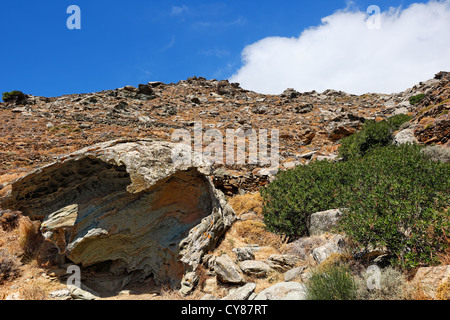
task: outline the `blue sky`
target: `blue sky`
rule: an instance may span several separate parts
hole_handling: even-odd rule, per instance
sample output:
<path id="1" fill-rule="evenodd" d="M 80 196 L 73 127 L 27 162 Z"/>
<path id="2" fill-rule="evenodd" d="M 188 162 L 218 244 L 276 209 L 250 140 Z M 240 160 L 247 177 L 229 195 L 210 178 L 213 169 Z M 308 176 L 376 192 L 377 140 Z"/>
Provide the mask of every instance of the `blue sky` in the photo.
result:
<path id="1" fill-rule="evenodd" d="M 238 71 L 243 65 L 241 57 L 244 48 L 266 37 L 299 37 L 303 30 L 321 24 L 321 19 L 343 9 L 366 11 L 368 5 L 377 4 L 383 12 L 392 6 L 405 8 L 420 1 L 383 1 L 379 0 L 363 1 L 255 1 L 155 1 L 133 0 L 126 1 L 106 0 L 63 0 L 45 1 L 17 0 L 13 1 L 2 1 L 0 5 L 0 25 L 2 44 L 0 51 L 0 91 L 21 90 L 26 93 L 49 97 L 72 93 L 92 92 L 153 81 L 174 82 L 193 76 L 201 76 L 211 79 L 227 79 Z M 78 5 L 81 9 L 81 30 L 69 30 L 65 24 L 70 15 L 66 13 L 68 5 Z"/>

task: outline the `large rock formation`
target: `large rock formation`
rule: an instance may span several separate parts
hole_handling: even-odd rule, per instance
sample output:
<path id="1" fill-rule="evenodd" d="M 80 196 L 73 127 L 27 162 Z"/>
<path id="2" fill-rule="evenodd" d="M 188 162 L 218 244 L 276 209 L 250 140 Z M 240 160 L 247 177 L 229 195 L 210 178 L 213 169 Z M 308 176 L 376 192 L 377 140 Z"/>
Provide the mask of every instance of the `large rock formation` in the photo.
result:
<path id="1" fill-rule="evenodd" d="M 159 283 L 169 283 L 174 287 L 179 287 L 183 276 L 195 272 L 204 254 L 212 248 L 235 219 L 235 214 L 220 191 L 216 190 L 207 174 L 207 168 L 197 164 L 184 164 L 174 163 L 171 156 L 174 143 L 148 140 L 116 140 L 92 146 L 60 158 L 55 162 L 39 169 L 15 181 L 10 192 L 0 204 L 4 208 L 19 210 L 25 215 L 42 221 L 41 230 L 46 239 L 54 243 L 63 254 L 74 263 L 84 267 L 100 264 L 109 266 L 109 270 L 115 274 L 128 275 L 127 282 L 151 276 Z"/>

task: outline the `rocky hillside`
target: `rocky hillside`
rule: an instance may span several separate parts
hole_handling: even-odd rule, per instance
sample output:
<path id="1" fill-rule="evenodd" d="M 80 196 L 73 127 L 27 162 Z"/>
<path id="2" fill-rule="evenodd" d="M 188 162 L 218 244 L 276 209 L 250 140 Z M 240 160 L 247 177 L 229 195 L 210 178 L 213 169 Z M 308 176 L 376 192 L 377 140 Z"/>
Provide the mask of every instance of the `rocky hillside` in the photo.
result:
<path id="1" fill-rule="evenodd" d="M 54 158 L 93 144 L 119 138 L 156 138 L 170 141 L 172 130 L 182 128 L 193 130 L 194 122 L 201 122 L 204 131 L 211 127 L 220 130 L 225 137 L 225 129 L 278 129 L 280 133 L 280 160 L 282 168 L 291 168 L 296 165 L 307 163 L 310 158 L 320 156 L 335 157 L 340 139 L 355 132 L 366 119 L 381 119 L 397 113 L 411 113 L 414 117 L 414 133 L 420 142 L 426 144 L 434 143 L 448 145 L 449 139 L 450 73 L 440 72 L 432 79 L 421 83 L 400 93 L 392 94 L 367 94 L 359 96 L 331 90 L 322 93 L 314 92 L 300 93 L 288 88 L 282 95 L 264 95 L 242 89 L 239 84 L 194 77 L 171 85 L 157 82 L 86 94 L 74 94 L 51 98 L 26 95 L 14 97 L 8 102 L 0 104 L 0 173 L 4 174 L 23 170 L 52 162 Z M 255 164 L 242 167 L 228 167 L 217 172 L 218 179 L 216 183 L 229 194 L 237 193 L 241 189 L 251 189 L 266 182 L 266 178 Z M 420 94 L 426 95 L 418 104 L 411 105 L 409 99 Z"/>
<path id="2" fill-rule="evenodd" d="M 6 292 L 0 291 L 0 298 L 18 298 L 15 291 L 31 279 L 40 279 L 46 288 L 63 289 L 50 293 L 22 292 L 22 298 L 69 298 L 121 297 L 138 292 L 148 294 L 163 282 L 180 291 L 168 298 L 222 298 L 234 300 L 284 298 L 305 299 L 306 288 L 302 282 L 311 276 L 311 266 L 320 265 L 330 259 L 347 259 L 345 238 L 327 232 L 339 215 L 339 210 L 317 213 L 309 228 L 312 236 L 290 243 L 264 229 L 260 195 L 254 192 L 272 178 L 264 167 L 257 164 L 233 165 L 180 165 L 171 163 L 172 134 L 177 128 L 192 131 L 199 122 L 203 131 L 211 128 L 218 129 L 225 138 L 227 129 L 279 129 L 280 170 L 285 170 L 307 164 L 315 159 L 337 159 L 341 139 L 355 133 L 368 119 L 379 121 L 397 114 L 409 114 L 413 119 L 396 132 L 396 140 L 413 140 L 422 144 L 436 144 L 449 147 L 450 73 L 440 72 L 432 79 L 399 93 L 354 95 L 334 90 L 301 93 L 289 88 L 280 95 L 264 95 L 242 89 L 239 84 L 194 77 L 174 84 L 154 82 L 93 93 L 46 98 L 15 92 L 4 95 L 6 102 L 0 104 L 0 213 L 2 229 L 0 233 L 0 282 L 7 281 Z M 62 285 L 67 279 L 66 268 L 71 262 L 81 266 L 83 283 L 100 291 L 93 296 L 78 288 L 66 288 Z M 381 258 L 387 253 L 376 248 L 368 253 L 371 259 Z M 38 252 L 44 259 L 30 266 L 29 254 Z M 448 274 L 448 267 L 439 272 L 438 283 Z M 135 286 L 130 290 L 124 290 L 125 285 Z M 436 284 L 431 295 L 436 297 Z M 230 207 L 222 193 L 228 196 Z M 39 243 L 49 244 L 43 249 Z"/>

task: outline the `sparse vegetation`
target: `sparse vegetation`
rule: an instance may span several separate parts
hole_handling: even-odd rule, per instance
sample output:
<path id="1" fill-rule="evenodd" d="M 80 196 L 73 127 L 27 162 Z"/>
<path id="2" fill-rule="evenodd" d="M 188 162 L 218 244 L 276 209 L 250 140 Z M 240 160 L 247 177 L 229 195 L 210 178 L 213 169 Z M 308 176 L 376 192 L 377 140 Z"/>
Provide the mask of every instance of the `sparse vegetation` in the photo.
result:
<path id="1" fill-rule="evenodd" d="M 406 276 L 402 272 L 390 267 L 386 268 L 380 269 L 380 278 L 379 289 L 375 288 L 369 289 L 368 281 L 371 274 L 367 273 L 355 278 L 355 281 L 357 289 L 357 300 L 402 300 L 409 299 L 410 289 L 407 284 Z"/>
<path id="2" fill-rule="evenodd" d="M 333 265 L 325 270 L 315 270 L 312 274 L 310 278 L 306 283 L 308 294 L 308 300 L 355 300 L 357 297 L 357 289 L 355 281 L 349 269 L 343 264 Z"/>
<path id="3" fill-rule="evenodd" d="M 382 121 L 377 122 L 373 121 L 367 121 L 364 125 L 361 131 L 343 139 L 342 139 L 340 148 L 339 149 L 339 155 L 347 160 L 364 156 L 369 151 L 379 147 L 383 147 L 389 145 L 393 140 L 393 133 L 401 127 L 401 125 L 412 119 L 410 116 L 403 114 L 399 114 Z"/>
<path id="4" fill-rule="evenodd" d="M 3 230 L 5 231 L 9 231 L 15 229 L 18 225 L 19 217 L 20 217 L 18 213 L 17 212 L 5 211 L 0 217 L 0 224 Z"/>
<path id="5" fill-rule="evenodd" d="M 38 221 L 32 222 L 29 217 L 23 216 L 19 221 L 19 241 L 21 248 L 23 251 L 25 260 L 35 258 L 38 251 L 42 242 L 42 236 L 39 230 L 40 224 Z"/>
<path id="6" fill-rule="evenodd" d="M 450 161 L 450 149 L 445 147 L 439 146 L 435 145 L 437 146 L 429 146 L 422 149 L 422 153 L 429 158 L 434 161 L 439 161 L 445 163 L 449 163 Z"/>
<path id="7" fill-rule="evenodd" d="M 425 96 L 425 94 L 417 94 L 419 95 L 412 96 L 409 100 L 410 104 L 413 105 L 417 104 L 423 100 Z"/>
<path id="8" fill-rule="evenodd" d="M 257 193 L 250 194 L 238 195 L 230 199 L 229 203 L 232 207 L 237 215 L 239 216 L 244 213 L 253 212 L 256 214 L 261 215 L 262 213 L 262 199 L 260 193 L 256 192 Z"/>
<path id="9" fill-rule="evenodd" d="M 1 285 L 6 281 L 11 280 L 15 278 L 20 275 L 19 263 L 15 257 L 10 255 L 4 250 L 0 250 L 0 285 Z"/>
<path id="10" fill-rule="evenodd" d="M 20 91 L 16 90 L 9 92 L 3 92 L 2 97 L 2 99 L 4 102 L 8 102 L 16 100 L 23 100 L 25 97 L 24 93 Z"/>

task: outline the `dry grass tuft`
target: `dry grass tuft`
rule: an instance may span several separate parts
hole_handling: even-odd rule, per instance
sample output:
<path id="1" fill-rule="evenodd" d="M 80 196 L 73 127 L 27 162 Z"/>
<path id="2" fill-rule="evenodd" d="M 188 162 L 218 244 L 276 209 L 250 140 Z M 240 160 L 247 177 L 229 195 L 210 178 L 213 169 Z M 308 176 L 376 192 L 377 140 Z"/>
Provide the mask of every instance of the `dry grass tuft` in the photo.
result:
<path id="1" fill-rule="evenodd" d="M 436 297 L 437 300 L 450 300 L 450 278 L 448 278 L 440 284 L 437 290 Z"/>
<path id="2" fill-rule="evenodd" d="M 405 300 L 409 299 L 418 300 L 427 300 L 426 296 L 420 296 L 420 291 L 413 289 L 407 281 L 406 276 L 401 272 L 391 267 L 386 267 L 388 268 L 381 269 L 380 290 L 375 289 L 371 290 L 369 289 L 367 284 L 368 280 L 371 275 L 367 273 L 364 274 L 360 277 L 356 277 L 356 281 L 358 294 L 358 300 Z"/>
<path id="3" fill-rule="evenodd" d="M 237 215 L 239 216 L 242 214 L 247 213 L 253 211 L 258 215 L 262 215 L 262 202 L 263 200 L 259 192 L 255 192 L 257 193 L 241 195 L 236 196 L 229 200 L 229 203 L 232 207 Z"/>
<path id="4" fill-rule="evenodd" d="M 236 222 L 234 226 L 235 230 L 237 236 L 242 239 L 245 243 L 252 244 L 256 244 L 263 247 L 268 246 L 276 248 L 280 248 L 283 246 L 283 242 L 280 236 L 274 234 L 266 230 L 264 222 L 257 220 L 248 220 L 246 221 L 242 221 Z"/>
<path id="5" fill-rule="evenodd" d="M 265 278 L 251 277 L 249 281 L 252 282 L 256 284 L 255 293 L 257 294 L 259 293 L 265 289 L 276 284 L 277 283 L 284 282 L 284 274 L 281 272 L 274 270 L 269 273 L 269 275 Z"/>
<path id="6" fill-rule="evenodd" d="M 19 242 L 25 258 L 28 259 L 34 258 L 39 249 L 43 239 L 39 229 L 40 227 L 40 222 L 36 221 L 31 221 L 29 217 L 22 216 L 19 222 Z"/>
<path id="7" fill-rule="evenodd" d="M 40 284 L 36 282 L 31 282 L 33 283 L 26 284 L 21 287 L 19 291 L 21 299 L 26 300 L 46 300 L 48 295 L 46 291 Z"/>
<path id="8" fill-rule="evenodd" d="M 352 259 L 352 255 L 348 253 L 331 253 L 327 258 L 327 259 L 320 264 L 318 268 L 322 271 L 324 272 L 334 266 L 344 265 L 348 265 L 349 263 Z"/>

